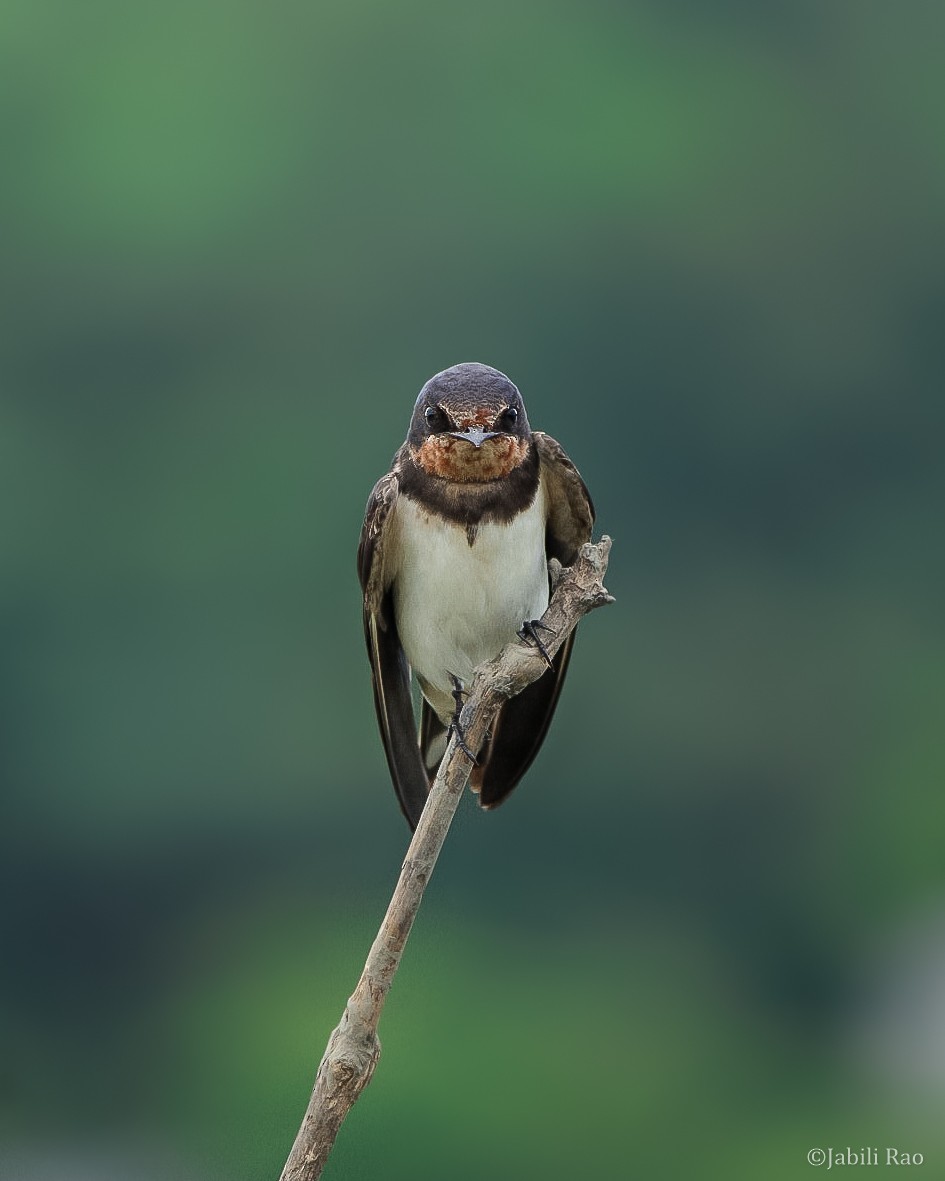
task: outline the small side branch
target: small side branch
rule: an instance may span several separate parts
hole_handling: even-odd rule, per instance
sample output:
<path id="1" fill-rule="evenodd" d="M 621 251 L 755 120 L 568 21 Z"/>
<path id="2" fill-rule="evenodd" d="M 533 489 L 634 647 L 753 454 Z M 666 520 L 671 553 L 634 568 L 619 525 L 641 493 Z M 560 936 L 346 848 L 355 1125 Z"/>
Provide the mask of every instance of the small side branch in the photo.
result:
<path id="1" fill-rule="evenodd" d="M 376 1027 L 426 887 L 473 766 L 454 734 L 450 741 L 408 851 L 384 920 L 369 952 L 361 977 L 345 1008 L 340 1023 L 332 1033 L 318 1071 L 308 1108 L 279 1181 L 313 1181 L 320 1176 L 343 1120 L 371 1078 L 381 1050 Z M 547 667 L 545 658 L 535 645 L 511 643 L 493 660 L 478 667 L 460 719 L 467 747 L 478 753 L 500 706 L 541 676 Z M 552 569 L 554 593 L 542 620 L 542 644 L 550 657 L 555 654 L 585 614 L 613 600 L 603 585 L 612 540 L 605 535 L 599 544 L 585 544 L 572 567 Z"/>

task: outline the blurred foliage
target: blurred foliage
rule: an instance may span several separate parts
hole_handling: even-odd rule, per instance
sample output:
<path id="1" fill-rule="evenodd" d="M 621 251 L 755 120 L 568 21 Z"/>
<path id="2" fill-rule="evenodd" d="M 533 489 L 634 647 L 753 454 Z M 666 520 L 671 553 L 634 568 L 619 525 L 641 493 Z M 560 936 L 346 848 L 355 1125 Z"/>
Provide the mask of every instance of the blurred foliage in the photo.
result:
<path id="1" fill-rule="evenodd" d="M 430 373 L 465 358 L 494 363 L 521 385 L 533 423 L 560 438 L 585 475 L 615 546 L 609 584 L 619 603 L 584 624 L 566 691 L 543 757 L 500 813 L 462 808 L 384 1016 L 379 1072 L 343 1130 L 327 1176 L 563 1177 L 796 1177 L 809 1147 L 895 1143 L 941 1161 L 942 1135 L 921 1114 L 941 1100 L 945 1073 L 914 1070 L 888 1047 L 945 1043 L 943 877 L 941 701 L 945 678 L 942 425 L 944 12 L 934 5 L 693 3 L 337 4 L 7 2 L 0 11 L 0 130 L 4 140 L 0 479 L 4 821 L 0 830 L 3 1060 L 0 1157 L 26 1177 L 128 1176 L 121 1153 L 156 1176 L 275 1177 L 291 1142 L 321 1050 L 360 968 L 407 843 L 375 730 L 352 561 L 365 498 L 403 436 L 415 394 Z"/>

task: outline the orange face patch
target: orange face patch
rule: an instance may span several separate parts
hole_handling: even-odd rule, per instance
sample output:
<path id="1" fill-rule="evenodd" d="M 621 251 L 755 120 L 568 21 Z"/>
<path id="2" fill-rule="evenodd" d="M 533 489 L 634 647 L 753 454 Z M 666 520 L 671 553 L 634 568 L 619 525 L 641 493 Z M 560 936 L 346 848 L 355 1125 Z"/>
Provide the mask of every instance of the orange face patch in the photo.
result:
<path id="1" fill-rule="evenodd" d="M 430 436 L 413 454 L 414 459 L 428 474 L 456 482 L 484 482 L 503 478 L 525 460 L 528 450 L 527 442 L 508 435 L 501 435 L 485 440 L 478 449 L 468 441 L 444 434 Z M 469 425 L 482 425 L 477 422 Z"/>

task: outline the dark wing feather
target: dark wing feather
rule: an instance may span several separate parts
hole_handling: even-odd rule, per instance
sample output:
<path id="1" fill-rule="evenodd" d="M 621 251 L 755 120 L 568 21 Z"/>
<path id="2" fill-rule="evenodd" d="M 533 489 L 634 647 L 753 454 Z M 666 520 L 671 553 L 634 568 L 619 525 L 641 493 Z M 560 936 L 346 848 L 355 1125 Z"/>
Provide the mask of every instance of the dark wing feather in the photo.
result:
<path id="1" fill-rule="evenodd" d="M 398 637 L 389 587 L 385 578 L 385 544 L 388 539 L 390 515 L 398 495 L 397 475 L 391 472 L 377 483 L 368 502 L 358 550 L 358 572 L 363 594 L 363 617 L 365 637 L 371 666 L 375 706 L 382 740 L 391 776 L 400 805 L 412 829 L 416 827 L 425 803 L 429 786 L 417 743 L 410 687 L 409 668 Z"/>
<path id="2" fill-rule="evenodd" d="M 565 567 L 573 563 L 581 546 L 590 540 L 595 513 L 590 495 L 577 469 L 558 442 L 543 432 L 535 431 L 532 437 L 539 453 L 541 478 L 545 488 L 548 506 L 548 518 L 546 528 L 546 556 L 557 558 Z"/>
<path id="3" fill-rule="evenodd" d="M 493 725 L 491 737 L 480 753 L 478 766 L 474 768 L 471 777 L 473 788 L 479 792 L 480 806 L 491 809 L 502 802 L 518 783 L 538 753 L 551 722 L 569 662 L 574 636 L 573 632 L 552 661 L 553 667 L 519 694 L 502 705 Z"/>
<path id="4" fill-rule="evenodd" d="M 481 807 L 492 808 L 501 803 L 517 784 L 536 756 L 550 725 L 566 673 L 574 641 L 573 632 L 553 659 L 553 666 L 521 693 L 504 704 L 498 714 L 489 740 L 480 753 L 479 764 L 470 775 L 473 787 L 479 791 Z M 574 561 L 581 545 L 590 540 L 595 512 L 589 493 L 573 463 L 555 440 L 542 432 L 533 432 L 533 439 L 538 450 L 548 509 L 546 528 L 546 554 L 568 565 Z"/>

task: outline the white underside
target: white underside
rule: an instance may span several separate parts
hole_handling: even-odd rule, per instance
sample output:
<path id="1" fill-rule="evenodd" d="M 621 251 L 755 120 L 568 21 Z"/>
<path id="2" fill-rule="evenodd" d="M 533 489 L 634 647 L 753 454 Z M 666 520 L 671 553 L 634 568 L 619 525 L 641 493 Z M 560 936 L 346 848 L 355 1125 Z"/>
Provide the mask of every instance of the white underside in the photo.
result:
<path id="1" fill-rule="evenodd" d="M 479 526 L 473 545 L 469 545 L 465 529 L 432 516 L 415 502 L 402 495 L 394 506 L 396 541 L 387 551 L 397 555 L 396 564 L 387 576 L 393 583 L 396 624 L 402 645 L 410 665 L 423 684 L 425 695 L 444 722 L 454 710 L 450 673 L 467 683 L 476 665 L 495 656 L 514 637 L 524 621 L 540 618 L 548 604 L 548 585 L 545 546 L 546 511 L 543 491 L 540 486 L 532 505 L 508 524 L 486 524 Z"/>

